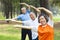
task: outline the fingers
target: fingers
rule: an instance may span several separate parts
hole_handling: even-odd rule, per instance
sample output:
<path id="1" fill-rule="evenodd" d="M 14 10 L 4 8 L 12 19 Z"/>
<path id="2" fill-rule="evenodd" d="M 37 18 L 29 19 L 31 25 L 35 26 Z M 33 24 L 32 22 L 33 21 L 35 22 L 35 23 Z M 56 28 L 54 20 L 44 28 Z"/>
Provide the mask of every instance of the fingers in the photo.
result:
<path id="1" fill-rule="evenodd" d="M 11 21 L 11 19 L 4 19 L 7 21 Z"/>
<path id="2" fill-rule="evenodd" d="M 25 3 L 18 3 L 21 4 L 27 4 Z"/>
<path id="3" fill-rule="evenodd" d="M 12 25 L 17 28 L 21 26 L 19 25 Z"/>

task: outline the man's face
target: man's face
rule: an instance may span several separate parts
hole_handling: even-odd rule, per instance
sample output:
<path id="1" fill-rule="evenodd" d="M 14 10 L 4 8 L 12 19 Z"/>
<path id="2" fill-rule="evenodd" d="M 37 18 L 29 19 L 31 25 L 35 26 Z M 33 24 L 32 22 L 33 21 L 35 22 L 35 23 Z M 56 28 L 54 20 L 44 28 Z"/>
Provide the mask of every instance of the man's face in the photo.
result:
<path id="1" fill-rule="evenodd" d="M 22 13 L 26 13 L 26 9 L 24 9 L 23 8 Z"/>
<path id="2" fill-rule="evenodd" d="M 35 18 L 34 14 L 30 14 L 30 18 L 33 20 L 35 20 Z"/>
<path id="3" fill-rule="evenodd" d="M 41 15 L 40 19 L 40 23 L 43 25 L 47 24 L 46 23 L 46 20 L 43 15 L 42 17 Z"/>

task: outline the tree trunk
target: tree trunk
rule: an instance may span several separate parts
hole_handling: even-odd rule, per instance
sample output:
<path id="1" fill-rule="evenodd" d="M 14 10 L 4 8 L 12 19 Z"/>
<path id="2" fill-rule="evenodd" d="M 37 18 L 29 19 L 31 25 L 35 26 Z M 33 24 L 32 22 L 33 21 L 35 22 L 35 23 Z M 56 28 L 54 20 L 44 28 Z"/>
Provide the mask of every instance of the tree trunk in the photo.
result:
<path id="1" fill-rule="evenodd" d="M 40 7 L 45 7 L 43 8 L 49 9 L 49 0 L 40 0 Z M 44 15 L 50 16 L 47 14 L 46 13 L 46 12 L 42 10 L 41 9 L 41 14 Z"/>
<path id="2" fill-rule="evenodd" d="M 40 0 L 40 5 L 41 7 L 45 7 L 45 8 L 49 9 L 49 0 Z"/>

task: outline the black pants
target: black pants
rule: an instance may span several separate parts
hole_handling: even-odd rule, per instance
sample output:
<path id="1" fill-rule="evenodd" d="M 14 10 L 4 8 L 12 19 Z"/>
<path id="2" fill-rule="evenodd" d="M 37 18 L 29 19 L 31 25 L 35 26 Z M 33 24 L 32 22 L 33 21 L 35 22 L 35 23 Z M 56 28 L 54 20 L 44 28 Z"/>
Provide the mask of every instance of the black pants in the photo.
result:
<path id="1" fill-rule="evenodd" d="M 31 30 L 27 29 L 22 29 L 22 36 L 21 40 L 25 40 L 26 38 L 26 34 L 28 34 L 29 40 L 32 40 L 32 35 Z"/>
<path id="2" fill-rule="evenodd" d="M 34 40 L 38 40 L 38 36 L 36 39 L 31 39 Z"/>

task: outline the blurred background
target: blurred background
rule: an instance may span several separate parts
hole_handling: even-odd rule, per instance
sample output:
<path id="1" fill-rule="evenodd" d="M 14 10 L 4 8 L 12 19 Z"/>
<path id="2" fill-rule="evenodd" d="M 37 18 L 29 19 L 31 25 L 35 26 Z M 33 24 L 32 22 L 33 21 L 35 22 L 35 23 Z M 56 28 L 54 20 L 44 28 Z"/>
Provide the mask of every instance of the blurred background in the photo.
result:
<path id="1" fill-rule="evenodd" d="M 60 40 L 60 0 L 0 0 L 0 20 L 10 19 L 15 17 L 21 14 L 21 7 L 22 7 L 24 6 L 19 4 L 19 3 L 23 3 L 23 2 L 28 4 L 31 5 L 35 6 L 36 7 L 44 7 L 52 11 L 53 13 L 53 17 L 54 25 L 54 29 L 55 33 L 54 31 L 55 37 L 54 35 L 54 40 Z M 21 29 L 16 29 L 12 27 L 12 25 L 5 24 L 0 24 L 0 40 L 21 40 L 21 36 L 20 38 L 21 34 L 20 31 L 21 33 Z M 37 15 L 35 10 L 34 9 L 30 9 L 35 12 L 36 16 Z M 26 37 L 26 40 L 28 40 L 28 37 Z M 6 25 L 7 25 L 9 26 L 7 27 Z"/>

